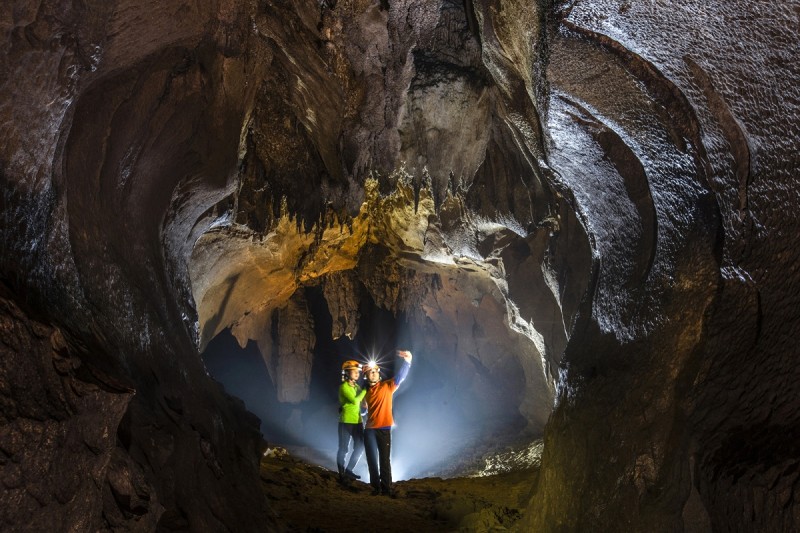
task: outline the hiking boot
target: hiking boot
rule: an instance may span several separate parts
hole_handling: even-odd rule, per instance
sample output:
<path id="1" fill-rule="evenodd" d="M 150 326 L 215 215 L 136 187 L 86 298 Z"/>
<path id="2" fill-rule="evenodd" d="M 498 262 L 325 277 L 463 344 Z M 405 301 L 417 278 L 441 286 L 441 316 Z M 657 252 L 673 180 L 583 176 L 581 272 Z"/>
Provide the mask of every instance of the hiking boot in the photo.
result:
<path id="1" fill-rule="evenodd" d="M 350 469 L 346 469 L 344 473 L 344 475 L 352 479 L 356 480 L 361 479 L 361 476 L 356 474 L 351 470 Z"/>

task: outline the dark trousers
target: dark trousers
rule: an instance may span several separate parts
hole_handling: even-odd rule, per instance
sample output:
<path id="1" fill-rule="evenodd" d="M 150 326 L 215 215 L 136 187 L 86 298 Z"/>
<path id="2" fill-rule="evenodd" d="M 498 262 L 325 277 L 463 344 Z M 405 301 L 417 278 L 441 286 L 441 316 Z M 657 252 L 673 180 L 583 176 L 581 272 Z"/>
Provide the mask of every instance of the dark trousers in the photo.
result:
<path id="1" fill-rule="evenodd" d="M 337 465 L 340 475 L 343 475 L 345 470 L 345 458 L 349 449 L 351 440 L 353 443 L 353 448 L 346 469 L 352 471 L 356 466 L 362 455 L 364 447 L 364 430 L 361 423 L 354 424 L 344 423 L 340 422 L 338 425 L 338 438 Z"/>
<path id="2" fill-rule="evenodd" d="M 391 429 L 365 429 L 364 435 L 365 439 L 365 449 L 369 468 L 370 478 L 370 484 L 374 490 L 379 490 L 385 493 L 391 492 L 392 486 L 392 476 L 390 459 L 391 449 Z"/>

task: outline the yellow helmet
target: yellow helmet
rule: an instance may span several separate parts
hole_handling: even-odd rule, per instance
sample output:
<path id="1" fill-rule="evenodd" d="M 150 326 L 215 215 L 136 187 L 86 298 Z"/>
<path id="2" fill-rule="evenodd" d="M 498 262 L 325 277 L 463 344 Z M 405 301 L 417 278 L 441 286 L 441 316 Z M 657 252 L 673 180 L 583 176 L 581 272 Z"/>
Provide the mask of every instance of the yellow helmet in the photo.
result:
<path id="1" fill-rule="evenodd" d="M 342 365 L 342 371 L 344 372 L 350 370 L 355 370 L 353 369 L 359 370 L 361 369 L 361 365 L 358 361 L 352 360 L 346 360 Z"/>

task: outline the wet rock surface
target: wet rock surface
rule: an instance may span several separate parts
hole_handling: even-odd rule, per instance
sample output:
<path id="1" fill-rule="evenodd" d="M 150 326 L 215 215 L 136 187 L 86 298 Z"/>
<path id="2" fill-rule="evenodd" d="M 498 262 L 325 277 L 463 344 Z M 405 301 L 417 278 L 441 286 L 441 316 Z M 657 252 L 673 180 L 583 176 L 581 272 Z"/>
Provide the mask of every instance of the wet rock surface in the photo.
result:
<path id="1" fill-rule="evenodd" d="M 243 86 L 241 57 L 246 13 L 233 6 L 126 2 L 77 4 L 44 1 L 9 4 L 1 9 L 3 48 L 0 80 L 2 216 L 2 282 L 9 301 L 18 302 L 45 327 L 61 331 L 78 376 L 58 361 L 66 392 L 51 377 L 45 350 L 21 341 L 11 344 L 10 399 L 41 406 L 36 414 L 17 409 L 4 414 L 3 433 L 26 447 L 9 449 L 9 467 L 26 474 L 6 495 L 3 529 L 165 529 L 251 529 L 266 522 L 266 504 L 257 489 L 257 457 L 260 438 L 256 420 L 207 377 L 191 338 L 195 313 L 185 265 L 186 246 L 214 213 L 213 207 L 229 193 L 227 167 L 235 164 L 246 92 L 223 89 Z M 15 430 L 25 424 L 42 435 L 31 441 Z M 104 377 L 100 386 L 80 373 L 88 371 Z"/>
<path id="2" fill-rule="evenodd" d="M 777 203 L 794 201 L 776 189 L 797 188 L 781 162 L 765 163 L 771 157 L 795 159 L 783 149 L 786 138 L 797 138 L 796 124 L 774 122 L 775 107 L 790 113 L 797 106 L 796 72 L 765 60 L 797 48 L 797 39 L 781 6 L 714 3 L 701 9 L 680 3 L 579 2 L 565 6 L 553 27 L 548 75 L 553 89 L 549 118 L 553 144 L 551 163 L 576 196 L 603 261 L 593 302 L 596 324 L 572 336 L 565 360 L 570 371 L 550 424 L 539 493 L 546 501 L 531 501 L 528 526 L 612 530 L 622 523 L 633 530 L 792 530 L 798 528 L 796 503 L 764 493 L 765 477 L 778 495 L 797 485 L 790 459 L 781 452 L 792 444 L 760 441 L 772 433 L 771 419 L 789 436 L 798 422 L 780 406 L 798 404 L 798 389 L 783 380 L 796 372 L 778 331 L 797 328 L 796 316 L 778 311 L 794 299 L 791 280 L 779 265 L 790 256 L 767 245 L 797 223 L 793 214 L 776 220 L 769 214 Z M 587 437 L 609 453 L 598 465 L 588 466 L 597 456 L 582 444 Z M 781 391 L 774 404 L 763 400 L 776 385 Z M 560 490 L 580 478 L 582 489 Z M 590 419 L 607 419 L 606 428 L 596 428 Z M 574 165 L 588 156 L 596 163 Z M 769 287 L 781 284 L 781 298 Z M 621 284 L 605 293 L 606 283 Z M 768 317 L 754 318 L 769 307 Z M 759 203 L 771 197 L 772 208 Z M 601 392 L 613 382 L 614 391 Z M 726 402 L 729 393 L 740 399 Z M 750 166 L 758 158 L 764 166 Z"/>

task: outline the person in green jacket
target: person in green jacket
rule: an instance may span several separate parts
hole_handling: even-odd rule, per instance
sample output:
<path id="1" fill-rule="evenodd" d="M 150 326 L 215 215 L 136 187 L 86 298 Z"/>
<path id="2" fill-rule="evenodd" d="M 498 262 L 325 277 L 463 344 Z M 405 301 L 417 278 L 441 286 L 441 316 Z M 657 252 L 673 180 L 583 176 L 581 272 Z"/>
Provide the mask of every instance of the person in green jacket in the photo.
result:
<path id="1" fill-rule="evenodd" d="M 338 394 L 340 406 L 339 411 L 337 464 L 340 482 L 347 485 L 354 479 L 361 479 L 353 471 L 364 452 L 364 433 L 361 412 L 361 404 L 367 391 L 358 385 L 358 381 L 361 371 L 361 366 L 356 360 L 349 360 L 342 363 L 342 382 Z M 345 460 L 352 440 L 353 446 L 349 461 L 345 467 Z"/>

